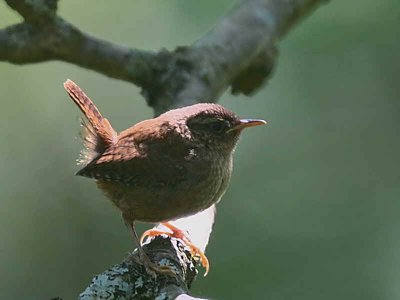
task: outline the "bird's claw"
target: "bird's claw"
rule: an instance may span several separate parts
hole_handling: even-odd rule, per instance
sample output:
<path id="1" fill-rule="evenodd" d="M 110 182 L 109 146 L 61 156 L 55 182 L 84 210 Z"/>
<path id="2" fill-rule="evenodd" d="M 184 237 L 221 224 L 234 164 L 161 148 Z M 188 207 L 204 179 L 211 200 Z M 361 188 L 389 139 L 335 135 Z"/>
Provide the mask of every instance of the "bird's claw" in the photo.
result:
<path id="1" fill-rule="evenodd" d="M 171 232 L 154 229 L 149 229 L 143 233 L 140 239 L 140 243 L 141 245 L 146 237 L 152 237 L 160 235 L 166 235 L 170 237 L 182 240 L 184 244 L 188 246 L 191 252 L 191 254 L 196 260 L 200 261 L 201 264 L 205 269 L 204 277 L 208 274 L 210 266 L 209 267 L 209 262 L 206 256 L 203 251 L 193 244 L 183 231 L 169 223 L 163 223 L 161 224 L 171 230 Z"/>

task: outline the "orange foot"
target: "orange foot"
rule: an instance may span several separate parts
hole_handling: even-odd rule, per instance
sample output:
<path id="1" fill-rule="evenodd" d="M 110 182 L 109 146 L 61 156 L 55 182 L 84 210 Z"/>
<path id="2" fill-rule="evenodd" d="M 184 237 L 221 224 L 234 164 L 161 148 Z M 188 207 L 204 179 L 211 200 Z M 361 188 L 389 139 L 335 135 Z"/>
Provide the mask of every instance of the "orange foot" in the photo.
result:
<path id="1" fill-rule="evenodd" d="M 151 229 L 144 232 L 140 239 L 140 245 L 146 237 L 151 237 L 164 234 L 170 237 L 179 239 L 183 241 L 190 249 L 192 256 L 200 260 L 201 264 L 206 270 L 204 276 L 208 275 L 209 269 L 209 262 L 207 258 L 203 252 L 196 246 L 192 243 L 190 241 L 183 231 L 169 223 L 160 223 L 164 226 L 171 230 L 172 232 L 163 231 L 154 229 Z"/>

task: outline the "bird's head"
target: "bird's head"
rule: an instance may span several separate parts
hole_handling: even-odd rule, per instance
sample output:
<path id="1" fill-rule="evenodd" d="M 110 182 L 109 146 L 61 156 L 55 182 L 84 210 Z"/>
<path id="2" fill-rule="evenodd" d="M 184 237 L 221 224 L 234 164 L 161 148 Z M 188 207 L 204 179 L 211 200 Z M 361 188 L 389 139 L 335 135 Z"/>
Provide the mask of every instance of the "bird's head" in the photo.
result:
<path id="1" fill-rule="evenodd" d="M 234 148 L 243 129 L 249 127 L 266 124 L 265 120 L 255 119 L 240 119 L 236 114 L 220 105 L 211 103 L 201 103 L 170 111 L 166 114 L 170 114 L 180 125 L 180 129 L 183 127 L 193 143 L 200 147 L 204 147 L 210 150 L 223 151 L 232 151 Z"/>

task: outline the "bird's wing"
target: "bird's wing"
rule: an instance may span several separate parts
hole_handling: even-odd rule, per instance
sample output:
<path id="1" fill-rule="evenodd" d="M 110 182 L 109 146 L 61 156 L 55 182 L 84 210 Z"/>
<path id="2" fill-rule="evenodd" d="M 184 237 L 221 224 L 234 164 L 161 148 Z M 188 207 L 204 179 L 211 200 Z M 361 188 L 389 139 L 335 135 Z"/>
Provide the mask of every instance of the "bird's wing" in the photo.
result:
<path id="1" fill-rule="evenodd" d="M 156 135 L 155 136 L 145 135 L 146 137 L 134 135 L 126 135 L 120 138 L 116 144 L 111 147 L 97 159 L 79 171 L 77 175 L 108 181 L 118 182 L 130 186 L 172 186 L 184 180 L 189 161 L 186 159 L 191 151 L 189 145 L 183 141 L 181 136 L 171 133 L 166 140 L 164 132 L 164 136 Z"/>

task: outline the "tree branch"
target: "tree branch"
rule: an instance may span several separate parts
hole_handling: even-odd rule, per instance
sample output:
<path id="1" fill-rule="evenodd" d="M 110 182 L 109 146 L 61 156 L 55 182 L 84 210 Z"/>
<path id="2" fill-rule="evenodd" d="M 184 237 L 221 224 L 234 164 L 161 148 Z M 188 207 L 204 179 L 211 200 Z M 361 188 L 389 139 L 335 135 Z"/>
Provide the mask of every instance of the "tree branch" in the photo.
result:
<path id="1" fill-rule="evenodd" d="M 72 63 L 85 68 L 90 69 L 111 77 L 131 82 L 139 86 L 146 86 L 153 76 L 151 67 L 155 54 L 150 52 L 130 48 L 98 39 L 82 32 L 77 28 L 55 14 L 56 5 L 54 0 L 29 1 L 25 0 L 6 0 L 7 4 L 14 9 L 24 17 L 25 22 L 8 27 L 0 30 L 0 60 L 6 61 L 17 64 L 35 63 L 52 60 L 59 60 Z"/>
<path id="2" fill-rule="evenodd" d="M 24 18 L 24 22 L 0 30 L 0 60 L 16 64 L 23 64 L 54 60 L 66 61 L 117 79 L 128 81 L 142 88 L 142 93 L 157 115 L 171 108 L 193 104 L 199 102 L 213 102 L 230 87 L 233 94 L 250 95 L 263 85 L 270 76 L 275 66 L 277 55 L 276 45 L 280 38 L 300 19 L 309 13 L 324 0 L 242 0 L 210 31 L 190 46 L 179 47 L 172 51 L 162 50 L 157 53 L 133 49 L 98 39 L 83 32 L 57 15 L 57 0 L 5 0 L 10 7 L 15 10 Z M 190 298 L 187 294 L 196 274 L 195 261 L 190 252 L 179 240 L 158 237 L 145 246 L 145 250 L 154 262 L 171 266 L 175 270 L 176 278 L 160 276 L 156 279 L 145 272 L 141 265 L 137 263 L 136 253 L 131 254 L 127 259 L 94 278 L 91 285 L 80 295 L 80 299 L 172 299 L 179 295 L 177 299 Z M 199 245 L 205 250 L 212 227 L 215 211 L 212 207 L 199 214 L 175 221 L 176 226 L 187 231 L 194 244 Z"/>
<path id="3" fill-rule="evenodd" d="M 157 277 L 147 273 L 143 265 L 139 263 L 138 255 L 136 250 L 132 253 L 120 264 L 116 265 L 102 273 L 94 277 L 90 285 L 80 296 L 80 300 L 117 299 L 174 299 L 180 295 L 184 296 L 188 294 L 192 283 L 197 275 L 197 271 L 195 267 L 197 263 L 193 257 L 188 247 L 178 239 L 158 236 L 155 238 L 150 238 L 143 247 L 151 260 L 159 265 L 171 267 L 176 276 L 167 276 L 158 274 Z M 215 215 L 215 205 L 196 215 L 169 222 L 184 231 L 193 243 L 203 251 L 205 251 L 211 233 Z M 158 225 L 155 229 L 166 230 L 162 225 Z M 195 299 L 188 296 L 186 299 Z"/>
<path id="4" fill-rule="evenodd" d="M 90 285 L 78 298 L 82 300 L 97 299 L 156 299 L 164 294 L 169 296 L 159 299 L 174 299 L 179 295 L 189 293 L 189 288 L 195 277 L 196 271 L 191 259 L 190 252 L 179 240 L 166 238 L 159 236 L 151 242 L 151 247 L 144 245 L 144 249 L 149 256 L 154 261 L 161 262 L 161 265 L 167 265 L 171 267 L 175 270 L 176 276 L 157 275 L 157 278 L 147 274 L 143 266 L 139 262 L 136 254 L 129 255 L 122 263 L 117 265 L 94 277 Z M 178 252 L 182 255 L 178 257 L 174 254 Z M 175 251 L 167 251 L 164 249 L 171 249 Z"/>
<path id="5" fill-rule="evenodd" d="M 173 51 L 162 50 L 156 53 L 125 47 L 92 37 L 56 15 L 57 0 L 6 0 L 7 4 L 23 16 L 26 22 L 0 30 L 0 60 L 21 64 L 55 60 L 66 61 L 101 73 L 108 76 L 130 82 L 139 86 L 149 105 L 153 107 L 156 115 L 171 108 L 202 102 L 213 102 L 230 86 L 233 93 L 250 95 L 264 84 L 273 70 L 277 56 L 276 43 L 297 21 L 312 11 L 322 0 L 243 0 L 224 17 L 217 26 L 191 46 L 179 47 Z"/>

